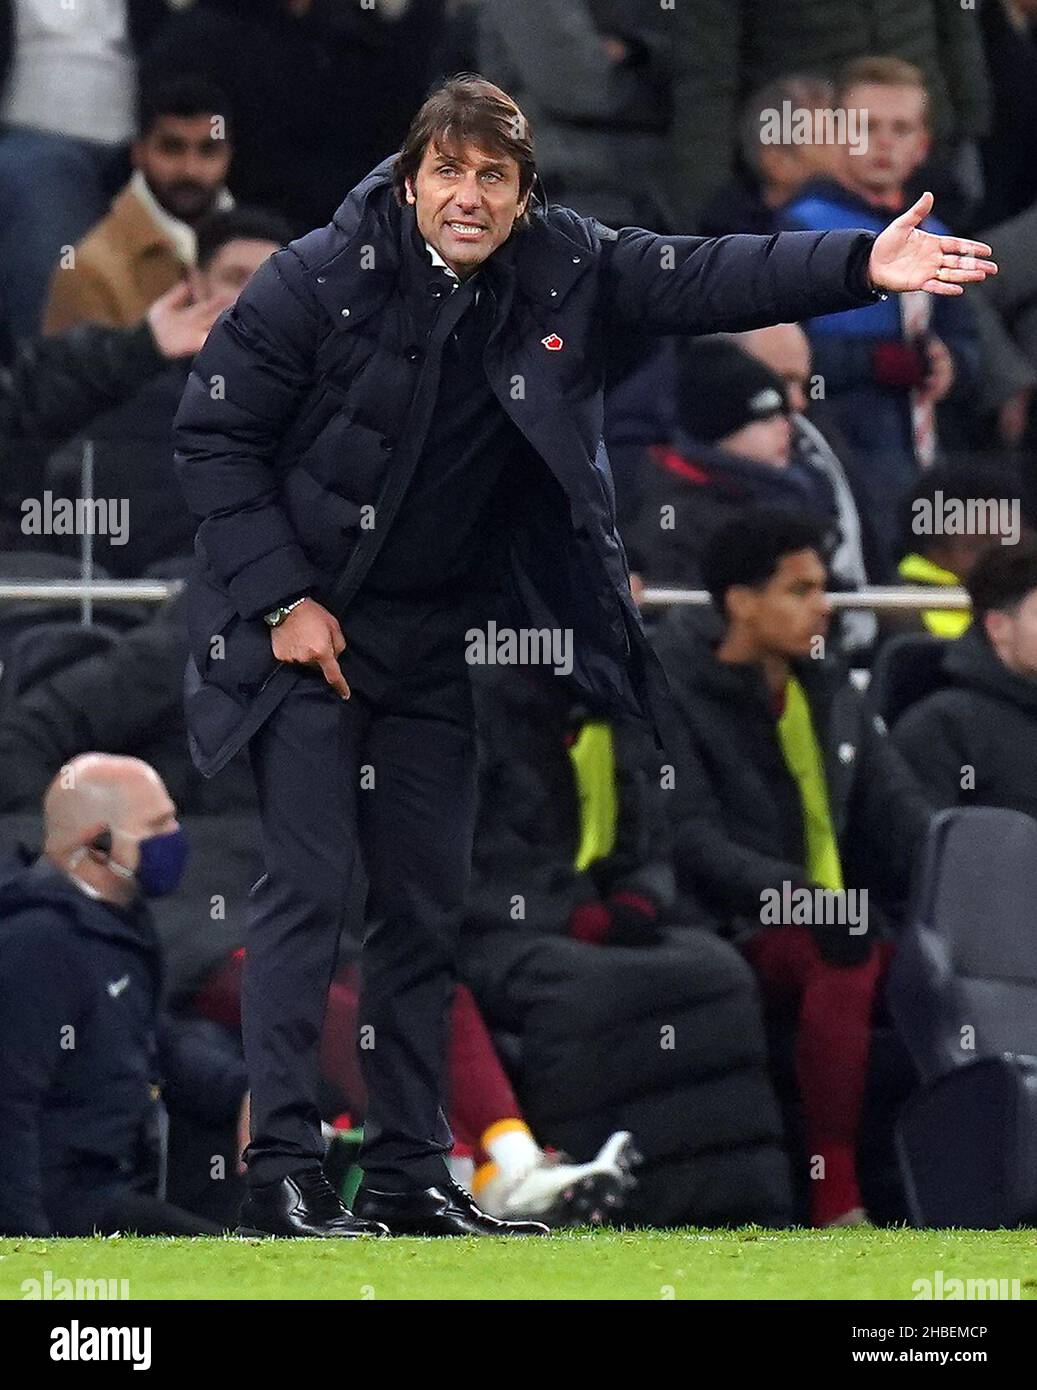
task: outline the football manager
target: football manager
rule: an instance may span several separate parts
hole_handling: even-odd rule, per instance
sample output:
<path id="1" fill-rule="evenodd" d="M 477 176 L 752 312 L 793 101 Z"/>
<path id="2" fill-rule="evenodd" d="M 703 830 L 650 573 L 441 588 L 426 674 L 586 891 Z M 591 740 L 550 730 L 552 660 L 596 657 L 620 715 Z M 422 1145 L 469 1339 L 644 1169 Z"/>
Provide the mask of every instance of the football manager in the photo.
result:
<path id="1" fill-rule="evenodd" d="M 572 686 L 600 707 L 665 724 L 667 691 L 632 602 L 603 438 L 603 363 L 610 334 L 739 331 L 851 309 L 894 291 L 952 295 L 995 271 L 988 246 L 919 229 L 933 202 L 929 194 L 877 236 L 853 230 L 705 239 L 607 227 L 539 197 L 532 131 L 514 101 L 488 81 L 467 74 L 447 81 L 417 112 L 403 145 L 348 194 L 331 223 L 274 254 L 212 331 L 186 388 L 175 427 L 179 477 L 200 527 L 188 601 L 192 645 L 185 690 L 192 752 L 200 771 L 212 776 L 246 744 L 258 787 L 266 872 L 255 888 L 243 983 L 243 1041 L 252 1094 L 249 1187 L 238 1230 L 242 1235 L 541 1234 L 543 1226 L 491 1220 L 450 1177 L 444 1160 L 452 1140 L 440 1107 L 446 1022 L 473 837 L 476 755 L 465 633 L 489 629 L 570 634 Z M 321 1020 L 343 929 L 359 930 L 365 888 L 359 1050 L 369 1097 L 355 1215 L 324 1180 L 317 1088 Z"/>

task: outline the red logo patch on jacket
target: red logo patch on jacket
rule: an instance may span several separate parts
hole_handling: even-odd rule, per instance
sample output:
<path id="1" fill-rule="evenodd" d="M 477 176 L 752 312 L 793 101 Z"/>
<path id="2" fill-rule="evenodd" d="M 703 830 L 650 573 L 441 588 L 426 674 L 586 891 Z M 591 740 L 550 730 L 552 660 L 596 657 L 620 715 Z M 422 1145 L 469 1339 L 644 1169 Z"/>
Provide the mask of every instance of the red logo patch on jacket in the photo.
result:
<path id="1" fill-rule="evenodd" d="M 563 339 L 556 333 L 552 333 L 541 340 L 543 346 L 550 351 L 557 351 L 561 350 L 564 344 Z"/>

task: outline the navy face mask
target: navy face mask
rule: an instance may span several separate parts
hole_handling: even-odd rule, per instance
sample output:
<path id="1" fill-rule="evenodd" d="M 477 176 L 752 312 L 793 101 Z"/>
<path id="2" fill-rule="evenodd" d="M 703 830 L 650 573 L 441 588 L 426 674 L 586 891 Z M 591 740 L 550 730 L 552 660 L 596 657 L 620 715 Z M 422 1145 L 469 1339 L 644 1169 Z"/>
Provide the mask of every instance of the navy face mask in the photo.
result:
<path id="1" fill-rule="evenodd" d="M 132 873 L 113 861 L 109 861 L 109 867 L 121 876 L 136 879 L 142 894 L 146 897 L 161 897 L 173 893 L 179 886 L 188 857 L 189 849 L 186 833 L 181 826 L 173 831 L 141 839 L 139 843 L 140 858 L 136 871 Z"/>

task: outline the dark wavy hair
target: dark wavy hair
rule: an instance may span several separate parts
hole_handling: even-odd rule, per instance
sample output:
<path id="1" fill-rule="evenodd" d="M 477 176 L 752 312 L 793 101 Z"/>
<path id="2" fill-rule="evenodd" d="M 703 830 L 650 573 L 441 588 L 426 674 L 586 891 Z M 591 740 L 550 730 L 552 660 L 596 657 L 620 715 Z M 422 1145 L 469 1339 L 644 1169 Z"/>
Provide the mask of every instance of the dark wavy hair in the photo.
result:
<path id="1" fill-rule="evenodd" d="M 395 194 L 401 205 L 405 200 L 407 180 L 414 181 L 429 143 L 445 152 L 456 156 L 467 142 L 498 156 L 514 158 L 519 168 L 519 193 L 521 199 L 531 188 L 537 173 L 532 132 L 529 122 L 513 99 L 501 89 L 478 74 L 462 73 L 452 77 L 428 97 L 413 119 L 394 165 L 393 176 Z"/>

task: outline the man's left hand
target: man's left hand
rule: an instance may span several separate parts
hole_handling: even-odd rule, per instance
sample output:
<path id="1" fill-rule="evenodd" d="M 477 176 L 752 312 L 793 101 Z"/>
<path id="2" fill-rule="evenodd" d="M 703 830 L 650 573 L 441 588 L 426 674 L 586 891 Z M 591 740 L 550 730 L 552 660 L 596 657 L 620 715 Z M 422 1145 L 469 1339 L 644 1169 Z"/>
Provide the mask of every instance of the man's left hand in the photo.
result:
<path id="1" fill-rule="evenodd" d="M 978 283 L 997 272 L 997 265 L 990 258 L 991 248 L 983 243 L 946 235 L 938 235 L 922 231 L 919 224 L 932 212 L 934 196 L 928 191 L 906 212 L 892 222 L 878 237 L 873 245 L 868 268 L 870 279 L 876 289 L 898 292 L 922 290 L 939 295 L 961 295 L 967 283 Z"/>

